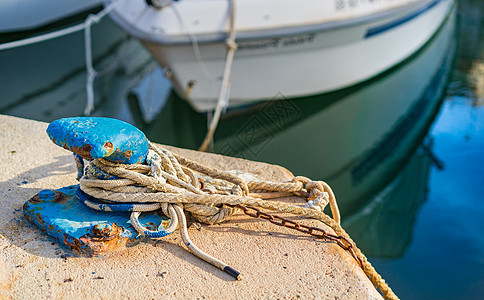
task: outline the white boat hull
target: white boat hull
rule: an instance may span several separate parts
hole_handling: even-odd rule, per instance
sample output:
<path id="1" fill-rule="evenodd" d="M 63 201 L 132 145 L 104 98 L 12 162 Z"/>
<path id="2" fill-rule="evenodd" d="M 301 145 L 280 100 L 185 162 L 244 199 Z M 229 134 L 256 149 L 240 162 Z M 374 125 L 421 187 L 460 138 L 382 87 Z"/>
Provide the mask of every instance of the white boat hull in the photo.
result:
<path id="1" fill-rule="evenodd" d="M 435 38 L 409 62 L 401 65 L 393 71 L 362 86 L 340 93 L 338 97 L 327 95 L 262 104 L 245 113 L 241 111 L 245 118 L 237 123 L 229 116 L 221 120 L 220 125 L 224 132 L 215 138 L 215 152 L 226 155 L 282 165 L 296 174 L 327 181 L 336 192 L 339 201 L 355 204 L 346 207 L 357 207 L 363 199 L 391 178 L 424 136 L 441 102 L 449 76 L 457 45 L 455 39 L 455 14 L 452 14 Z M 325 108 L 324 103 L 331 103 Z"/>
<path id="2" fill-rule="evenodd" d="M 319 30 L 309 27 L 297 33 L 293 30 L 284 29 L 274 30 L 272 38 L 268 33 L 272 31 L 266 28 L 264 38 L 258 38 L 257 33 L 241 32 L 231 74 L 230 106 L 239 106 L 257 101 L 271 99 L 278 95 L 293 98 L 330 92 L 362 82 L 379 74 L 403 61 L 423 46 L 433 35 L 448 15 L 454 0 L 422 0 L 420 1 L 387 1 L 388 11 L 379 10 L 374 17 L 366 11 L 354 13 L 356 17 L 346 16 L 347 20 L 331 20 L 326 23 L 318 23 Z M 192 33 L 187 36 L 191 38 L 191 43 L 155 38 L 140 34 L 138 30 L 131 33 L 138 37 L 158 61 L 168 72 L 178 94 L 189 101 L 197 111 L 207 111 L 215 108 L 220 88 L 226 53 L 224 38 L 217 42 L 197 42 L 194 48 L 196 36 Z M 114 16 L 115 21 L 123 25 L 119 17 Z M 400 3 L 400 7 L 395 7 L 395 3 Z M 122 26 L 128 30 L 127 23 Z"/>

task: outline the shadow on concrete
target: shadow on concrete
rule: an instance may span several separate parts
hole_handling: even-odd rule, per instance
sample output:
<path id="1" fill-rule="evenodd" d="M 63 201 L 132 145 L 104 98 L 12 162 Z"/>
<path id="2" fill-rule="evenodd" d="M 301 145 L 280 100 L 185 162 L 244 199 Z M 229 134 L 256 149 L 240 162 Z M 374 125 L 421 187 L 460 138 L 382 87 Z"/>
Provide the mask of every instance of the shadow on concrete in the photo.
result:
<path id="1" fill-rule="evenodd" d="M 72 160 L 70 155 L 58 156 L 54 158 L 54 162 L 36 167 L 30 169 L 6 181 L 0 182 L 0 197 L 3 201 L 2 206 L 2 214 L 0 217 L 0 235 L 7 239 L 10 244 L 18 247 L 29 253 L 36 255 L 40 255 L 52 258 L 58 257 L 62 259 L 61 255 L 65 254 L 64 250 L 60 249 L 59 245 L 55 246 L 54 239 L 50 238 L 41 231 L 35 226 L 26 220 L 23 215 L 23 204 L 32 197 L 42 190 L 42 188 L 27 187 L 30 185 L 48 177 L 62 176 L 72 173 L 74 170 L 73 164 L 67 162 Z M 41 244 L 52 243 L 52 251 L 40 251 Z"/>

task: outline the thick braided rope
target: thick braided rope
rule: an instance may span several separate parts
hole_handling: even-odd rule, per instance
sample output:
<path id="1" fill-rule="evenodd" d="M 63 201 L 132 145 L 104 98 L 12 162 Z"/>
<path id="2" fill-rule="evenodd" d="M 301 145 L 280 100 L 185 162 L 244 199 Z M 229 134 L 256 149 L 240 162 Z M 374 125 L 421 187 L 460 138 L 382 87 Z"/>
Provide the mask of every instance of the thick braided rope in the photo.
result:
<path id="1" fill-rule="evenodd" d="M 231 208 L 223 205 L 248 205 L 276 211 L 294 214 L 316 219 L 321 221 L 334 230 L 336 234 L 344 237 L 352 244 L 356 255 L 362 263 L 362 268 L 371 281 L 382 293 L 388 299 L 398 299 L 390 288 L 339 224 L 339 214 L 334 195 L 326 183 L 319 181 L 311 181 L 304 177 L 296 177 L 293 182 L 279 183 L 252 181 L 246 183 L 243 179 L 229 172 L 218 171 L 165 150 L 161 150 L 155 145 L 151 144 L 150 148 L 161 157 L 162 173 L 166 181 L 160 180 L 154 177 L 142 174 L 151 170 L 150 166 L 140 166 L 115 164 L 101 159 L 92 162 L 103 171 L 123 179 L 111 180 L 103 180 L 82 178 L 80 188 L 86 193 L 96 198 L 111 202 L 138 203 L 162 203 L 181 204 L 201 221 L 211 224 L 223 221 L 235 211 Z M 194 172 L 198 172 L 210 177 L 226 181 L 233 184 L 232 194 L 205 193 L 200 190 Z M 320 210 L 285 203 L 264 200 L 289 195 L 299 195 L 324 207 L 329 202 L 334 218 L 330 218 Z"/>
<path id="2" fill-rule="evenodd" d="M 94 189 L 90 188 L 84 191 L 97 198 L 109 200 L 118 199 L 122 202 L 140 202 L 139 199 L 150 199 L 146 202 L 160 202 L 181 204 L 195 201 L 199 204 L 226 204 L 235 205 L 239 204 L 259 207 L 271 210 L 305 216 L 305 217 L 317 219 L 333 229 L 337 235 L 341 235 L 350 241 L 354 246 L 355 244 L 341 226 L 331 218 L 322 212 L 316 210 L 280 202 L 264 201 L 265 200 L 245 196 L 223 195 L 196 195 L 187 193 L 181 194 L 166 194 L 160 195 L 160 193 L 144 193 L 141 195 L 129 195 L 134 197 L 125 197 L 126 194 L 107 191 L 100 189 Z M 356 255 L 361 259 L 363 265 L 363 269 L 365 273 L 376 287 L 389 299 L 398 299 L 393 297 L 388 297 L 393 293 L 390 288 L 375 270 L 358 247 L 354 247 Z"/>

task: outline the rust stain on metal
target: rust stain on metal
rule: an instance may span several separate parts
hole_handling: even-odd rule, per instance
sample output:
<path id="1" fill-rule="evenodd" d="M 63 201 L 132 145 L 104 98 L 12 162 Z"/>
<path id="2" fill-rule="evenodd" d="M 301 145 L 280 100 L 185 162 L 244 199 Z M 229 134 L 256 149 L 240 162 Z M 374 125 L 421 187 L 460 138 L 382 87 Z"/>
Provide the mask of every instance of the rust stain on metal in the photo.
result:
<path id="1" fill-rule="evenodd" d="M 146 228 L 153 231 L 157 230 L 157 226 L 158 227 L 155 223 L 151 222 L 149 222 L 146 224 Z"/>
<path id="2" fill-rule="evenodd" d="M 113 222 L 109 228 L 105 227 L 104 229 L 100 230 L 96 229 L 95 226 L 91 229 L 91 233 L 89 233 L 79 238 L 80 242 L 85 244 L 86 248 L 90 249 L 91 253 L 95 255 L 103 254 L 109 252 L 115 251 L 121 247 L 125 246 L 129 238 L 121 236 L 123 229 Z"/>
<path id="3" fill-rule="evenodd" d="M 125 157 L 129 159 L 131 158 L 132 154 L 132 150 L 122 151 L 117 148 L 114 152 L 113 155 L 117 157 Z"/>
<path id="4" fill-rule="evenodd" d="M 63 194 L 60 192 L 56 191 L 55 193 L 54 200 L 56 202 L 60 202 L 64 200 L 65 200 L 65 198 L 64 194 Z"/>
<path id="5" fill-rule="evenodd" d="M 142 239 L 129 222 L 129 213 L 102 213 L 92 210 L 81 203 L 75 195 L 78 185 L 55 190 L 44 190 L 27 201 L 23 207 L 24 216 L 29 221 L 33 223 L 61 244 L 80 254 L 91 256 L 107 254 L 139 243 Z M 145 213 L 140 220 L 149 230 L 156 230 L 158 224 L 164 224 L 162 217 L 154 213 Z"/>
<path id="6" fill-rule="evenodd" d="M 37 196 L 39 195 L 36 195 L 34 196 L 28 200 L 29 201 L 25 203 L 24 206 L 24 210 L 25 208 L 25 207 L 28 203 L 28 202 L 33 203 L 39 203 L 41 201 L 39 197 Z"/>
<path id="7" fill-rule="evenodd" d="M 123 151 L 118 148 L 116 148 L 111 155 L 107 156 L 106 159 L 113 161 L 119 161 L 122 159 L 130 160 L 133 155 L 133 151 L 131 150 L 129 150 Z M 136 161 L 132 163 L 141 163 L 144 161 L 144 157 L 141 157 Z"/>
<path id="8" fill-rule="evenodd" d="M 108 153 L 112 153 L 112 152 L 114 148 L 113 144 L 111 142 L 107 141 L 103 146 L 108 152 Z"/>
<path id="9" fill-rule="evenodd" d="M 76 239 L 64 234 L 62 242 L 70 248 L 70 249 L 82 254 L 86 254 L 90 256 L 95 256 L 113 252 L 122 248 L 129 242 L 129 238 L 120 235 L 124 230 L 115 224 L 111 224 L 112 229 L 106 228 L 100 230 L 96 228 L 96 225 L 92 228 L 90 232 Z"/>
<path id="10" fill-rule="evenodd" d="M 118 237 L 122 231 L 122 230 L 117 224 L 113 223 L 114 224 L 108 224 L 108 226 L 102 226 L 96 225 L 92 227 L 91 232 L 89 235 L 91 238 L 91 240 L 98 241 L 109 241 Z"/>
<path id="11" fill-rule="evenodd" d="M 65 200 L 65 197 L 63 193 L 56 191 L 52 191 L 55 192 L 54 196 L 49 201 L 61 202 L 61 201 Z M 33 203 L 39 203 L 46 200 L 44 200 L 40 199 L 39 194 L 36 194 L 36 195 L 29 199 L 28 202 Z M 25 205 L 28 203 L 25 203 L 24 206 L 25 209 Z"/>
<path id="12" fill-rule="evenodd" d="M 90 153 L 92 149 L 92 146 L 88 144 L 84 144 L 86 145 L 80 146 L 82 147 L 72 146 L 70 150 L 75 153 L 86 159 L 92 159 L 92 157 Z M 68 149 L 67 147 L 66 149 Z"/>

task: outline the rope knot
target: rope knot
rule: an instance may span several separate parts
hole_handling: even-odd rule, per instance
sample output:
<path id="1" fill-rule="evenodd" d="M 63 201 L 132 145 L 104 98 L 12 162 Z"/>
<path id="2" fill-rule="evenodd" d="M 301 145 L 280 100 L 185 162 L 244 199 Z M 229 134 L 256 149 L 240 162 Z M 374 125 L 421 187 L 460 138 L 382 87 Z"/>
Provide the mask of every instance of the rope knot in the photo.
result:
<path id="1" fill-rule="evenodd" d="M 290 181 L 293 182 L 300 182 L 305 185 L 311 181 L 309 178 L 302 176 L 296 176 Z"/>
<path id="2" fill-rule="evenodd" d="M 308 197 L 308 201 L 305 205 L 305 207 L 315 209 L 319 211 L 323 211 L 326 206 L 329 202 L 329 195 L 325 190 L 324 185 L 319 181 L 310 181 L 306 184 L 306 188 L 309 193 Z"/>
<path id="3" fill-rule="evenodd" d="M 239 185 L 235 185 L 233 186 L 231 191 L 233 195 L 242 196 L 244 194 L 242 189 Z"/>
<path id="4" fill-rule="evenodd" d="M 228 50 L 236 51 L 235 50 L 237 49 L 238 45 L 238 44 L 233 41 L 229 39 L 227 39 L 226 42 L 226 46 Z"/>
<path id="5" fill-rule="evenodd" d="M 166 216 L 171 219 L 175 216 L 172 216 L 169 209 L 169 205 L 172 205 L 170 204 L 169 204 L 165 202 L 163 203 L 161 203 L 161 208 L 165 216 Z"/>

